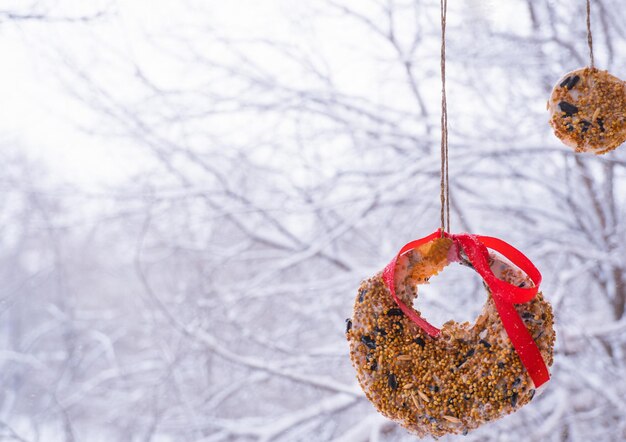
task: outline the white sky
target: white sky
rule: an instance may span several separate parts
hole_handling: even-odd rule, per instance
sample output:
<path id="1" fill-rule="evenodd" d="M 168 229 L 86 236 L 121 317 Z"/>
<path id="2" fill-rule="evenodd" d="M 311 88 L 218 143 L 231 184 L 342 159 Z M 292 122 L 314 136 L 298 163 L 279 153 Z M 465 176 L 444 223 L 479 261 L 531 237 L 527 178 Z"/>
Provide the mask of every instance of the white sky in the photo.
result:
<path id="1" fill-rule="evenodd" d="M 119 183 L 141 169 L 140 154 L 128 146 L 124 146 L 119 139 L 111 140 L 89 134 L 86 129 L 97 123 L 86 107 L 70 97 L 55 72 L 54 57 L 59 54 L 74 56 L 79 60 L 85 62 L 85 54 L 74 52 L 78 46 L 75 41 L 68 41 L 64 46 L 63 35 L 71 37 L 87 31 L 85 24 L 43 23 L 34 21 L 0 23 L 0 51 L 3 61 L 0 71 L 0 94 L 3 104 L 0 108 L 0 148 L 27 152 L 28 157 L 44 162 L 52 174 L 64 180 L 86 187 Z M 148 7 L 155 2 L 133 0 L 129 2 L 118 2 L 116 16 L 109 27 L 129 29 L 129 40 L 136 26 L 135 22 L 142 20 L 147 24 L 156 25 L 167 12 L 165 8 Z M 72 9 L 68 16 L 80 15 L 80 11 Z"/>
<path id="2" fill-rule="evenodd" d="M 92 25 L 29 22 L 0 22 L 0 52 L 3 62 L 0 71 L 0 96 L 2 100 L 0 111 L 0 149 L 12 148 L 26 151 L 30 157 L 45 162 L 52 174 L 84 187 L 91 187 L 101 184 L 116 184 L 141 169 L 141 153 L 130 146 L 123 146 L 117 138 L 113 140 L 87 134 L 79 125 L 90 127 L 99 123 L 84 105 L 71 99 L 56 75 L 55 58 L 58 54 L 76 58 L 81 64 L 89 63 L 89 46 L 82 48 L 79 42 L 68 40 L 89 32 Z M 142 41 L 143 35 L 185 21 L 185 9 L 177 2 L 149 0 L 120 0 L 113 4 L 114 16 L 96 29 L 101 35 L 112 34 L 112 43 L 135 59 L 148 63 L 158 63 L 158 58 Z M 291 13 L 302 3 L 279 0 L 262 2 L 246 0 L 240 0 L 233 2 L 207 2 L 202 5 L 212 13 L 206 23 L 216 23 L 245 37 L 247 32 L 253 35 L 256 31 L 290 32 L 290 28 L 281 22 L 281 17 L 288 9 Z M 486 1 L 465 0 L 468 13 L 507 25 L 515 15 L 514 6 L 522 7 L 522 3 Z M 79 15 L 81 9 L 92 5 L 69 0 L 65 4 L 69 15 Z M 1 10 L 12 6 L 0 0 Z M 53 13 L 62 15 L 63 9 L 55 8 Z"/>

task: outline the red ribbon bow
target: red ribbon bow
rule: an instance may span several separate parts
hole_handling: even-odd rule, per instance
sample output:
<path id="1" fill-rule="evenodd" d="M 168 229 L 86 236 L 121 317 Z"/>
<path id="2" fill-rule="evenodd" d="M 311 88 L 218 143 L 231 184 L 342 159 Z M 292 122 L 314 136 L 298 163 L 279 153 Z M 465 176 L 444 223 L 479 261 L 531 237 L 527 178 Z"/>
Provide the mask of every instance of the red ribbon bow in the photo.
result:
<path id="1" fill-rule="evenodd" d="M 515 248 L 507 243 L 497 238 L 467 234 L 461 234 L 453 235 L 443 232 L 443 236 L 451 239 L 463 250 L 469 261 L 484 280 L 490 290 L 503 325 L 521 361 L 537 388 L 549 380 L 550 376 L 547 367 L 535 342 L 513 305 L 531 301 L 537 293 L 541 278 L 541 274 L 528 258 Z M 415 323 L 430 336 L 436 337 L 440 334 L 440 330 L 432 325 L 400 300 L 396 294 L 394 280 L 395 270 L 397 259 L 405 253 L 442 236 L 442 232 L 439 230 L 428 236 L 411 242 L 405 245 L 383 271 L 383 280 L 400 309 Z M 515 286 L 497 278 L 489 266 L 487 248 L 493 249 L 508 259 L 528 276 L 534 284 L 534 287 L 524 288 Z"/>

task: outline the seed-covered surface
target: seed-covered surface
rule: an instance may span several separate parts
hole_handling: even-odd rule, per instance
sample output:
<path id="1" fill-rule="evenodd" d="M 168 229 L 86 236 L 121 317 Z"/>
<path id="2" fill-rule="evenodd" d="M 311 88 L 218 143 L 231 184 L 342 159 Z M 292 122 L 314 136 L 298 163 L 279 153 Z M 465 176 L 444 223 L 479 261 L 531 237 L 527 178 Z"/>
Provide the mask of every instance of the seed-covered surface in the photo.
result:
<path id="1" fill-rule="evenodd" d="M 611 151 L 626 141 L 626 87 L 624 82 L 605 71 L 587 67 L 569 73 L 559 80 L 553 90 L 547 107 L 550 112 L 550 123 L 557 137 L 578 152 L 591 152 L 597 154 L 602 154 Z"/>
<path id="2" fill-rule="evenodd" d="M 394 302 L 379 273 L 361 284 L 355 303 L 351 327 L 347 332 L 352 362 L 356 370 L 358 379 L 367 397 L 381 413 L 420 436 L 427 434 L 439 436 L 449 433 L 465 434 L 483 423 L 512 412 L 529 402 L 535 394 L 534 386 L 513 348 L 500 320 L 490 295 L 475 324 L 450 321 L 444 324 L 438 337 L 433 339 L 406 317 Z M 416 284 L 423 284 L 449 264 L 448 254 L 455 253 L 451 240 L 437 239 L 402 256 L 397 263 L 395 284 L 398 296 L 410 306 L 417 295 Z M 552 366 L 555 335 L 551 305 L 539 294 L 530 302 L 515 306 L 535 340 L 547 365 Z M 532 286 L 532 282 L 522 273 L 493 253 L 490 257 L 491 268 L 499 278 L 520 286 Z"/>

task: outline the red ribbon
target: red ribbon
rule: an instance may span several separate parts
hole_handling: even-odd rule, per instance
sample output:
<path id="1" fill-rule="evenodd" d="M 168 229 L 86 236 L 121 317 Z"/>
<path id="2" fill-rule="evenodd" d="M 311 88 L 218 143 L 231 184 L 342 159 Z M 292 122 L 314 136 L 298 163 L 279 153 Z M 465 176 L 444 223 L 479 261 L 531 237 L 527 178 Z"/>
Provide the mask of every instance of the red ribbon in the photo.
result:
<path id="1" fill-rule="evenodd" d="M 503 325 L 521 361 L 537 388 L 549 380 L 550 376 L 547 367 L 535 342 L 516 310 L 514 304 L 524 303 L 533 299 L 537 293 L 541 279 L 541 274 L 528 258 L 515 248 L 507 243 L 497 238 L 467 234 L 450 235 L 444 232 L 443 236 L 452 239 L 463 251 L 474 268 L 481 276 L 490 290 Z M 439 230 L 428 236 L 406 244 L 385 268 L 382 277 L 394 300 L 402 311 L 415 323 L 430 336 L 436 337 L 440 334 L 440 330 L 432 325 L 400 300 L 395 291 L 394 279 L 396 263 L 399 257 L 405 253 L 442 236 L 442 232 Z M 524 272 L 534 282 L 534 287 L 524 288 L 515 286 L 497 278 L 489 266 L 487 248 L 497 251 Z"/>

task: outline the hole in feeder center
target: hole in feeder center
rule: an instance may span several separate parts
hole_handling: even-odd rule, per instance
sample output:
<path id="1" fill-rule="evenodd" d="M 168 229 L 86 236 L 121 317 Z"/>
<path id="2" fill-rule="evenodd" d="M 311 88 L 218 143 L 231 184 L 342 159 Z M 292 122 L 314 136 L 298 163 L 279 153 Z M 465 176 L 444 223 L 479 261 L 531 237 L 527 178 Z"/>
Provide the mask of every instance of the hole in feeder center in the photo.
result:
<path id="1" fill-rule="evenodd" d="M 430 277 L 428 283 L 417 284 L 417 297 L 413 303 L 413 308 L 421 312 L 422 317 L 439 329 L 445 322 L 452 320 L 460 323 L 468 321 L 471 325 L 476 321 L 488 296 L 480 275 L 467 266 L 456 262 L 448 265 L 437 275 Z"/>

